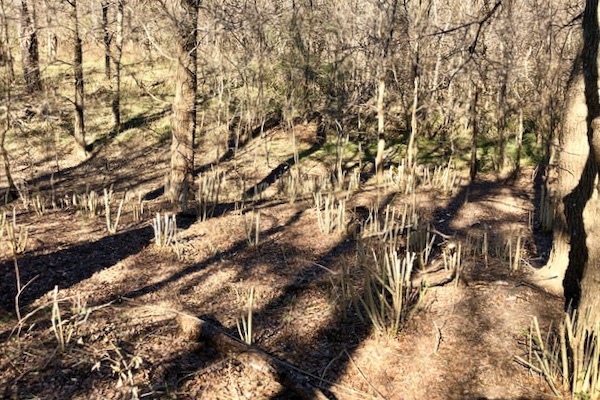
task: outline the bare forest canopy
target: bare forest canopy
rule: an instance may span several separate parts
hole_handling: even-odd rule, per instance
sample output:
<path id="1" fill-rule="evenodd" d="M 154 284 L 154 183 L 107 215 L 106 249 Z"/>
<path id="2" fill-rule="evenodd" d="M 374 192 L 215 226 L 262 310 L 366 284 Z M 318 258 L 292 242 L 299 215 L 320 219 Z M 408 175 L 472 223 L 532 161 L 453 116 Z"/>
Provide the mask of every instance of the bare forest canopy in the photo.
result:
<path id="1" fill-rule="evenodd" d="M 216 1 L 201 1 L 197 29 L 198 138 L 207 130 L 248 132 L 275 117 L 287 121 L 311 120 L 318 117 L 325 131 L 344 134 L 367 145 L 366 155 L 373 153 L 378 132 L 390 144 L 408 146 L 410 130 L 417 132 L 414 147 L 424 149 L 418 157 L 453 156 L 460 160 L 470 146 L 473 126 L 477 129 L 478 167 L 499 171 L 515 163 L 516 143 L 524 140 L 526 153 L 536 162 L 544 158 L 557 127 L 569 71 L 580 41 L 577 31 L 582 10 L 581 2 L 552 0 L 521 0 L 487 1 L 428 0 L 416 1 L 380 0 L 347 1 L 329 0 L 240 0 Z M 73 102 L 72 88 L 64 89 L 64 82 L 72 82 L 72 55 L 73 17 L 77 16 L 84 68 L 103 68 L 97 61 L 105 47 L 115 46 L 117 13 L 112 1 L 2 0 L 1 55 L 5 87 L 12 73 L 18 84 L 23 83 L 19 46 L 28 46 L 24 4 L 37 37 L 40 76 L 45 95 L 35 94 L 29 100 L 33 109 L 43 108 L 51 95 Z M 181 33 L 182 4 L 165 0 L 132 0 L 124 2 L 122 41 L 122 77 L 145 96 L 151 96 L 162 106 L 172 103 L 174 69 L 169 66 L 177 60 L 175 37 Z M 86 72 L 83 79 L 87 86 L 85 97 L 98 98 L 107 82 L 92 81 Z M 87 144 L 108 134 L 95 129 Z M 68 132 L 73 129 L 68 122 L 61 127 Z M 110 58 L 107 54 L 106 68 L 110 68 Z M 444 151 L 435 151 L 438 144 Z"/>

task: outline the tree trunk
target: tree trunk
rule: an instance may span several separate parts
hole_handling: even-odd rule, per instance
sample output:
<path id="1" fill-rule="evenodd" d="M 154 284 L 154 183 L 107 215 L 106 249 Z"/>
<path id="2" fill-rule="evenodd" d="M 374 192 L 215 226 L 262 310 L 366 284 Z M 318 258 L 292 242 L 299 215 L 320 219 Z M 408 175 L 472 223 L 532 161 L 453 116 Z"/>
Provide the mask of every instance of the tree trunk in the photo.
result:
<path id="1" fill-rule="evenodd" d="M 587 0 L 584 15 L 583 30 L 584 34 L 583 57 L 585 88 L 585 94 L 588 112 L 587 122 L 590 151 L 590 158 L 593 164 L 594 177 L 589 184 L 593 192 L 583 212 L 583 219 L 586 237 L 587 257 L 581 280 L 581 301 L 579 305 L 580 314 L 588 318 L 585 323 L 596 324 L 600 319 L 600 246 L 600 226 L 597 219 L 600 214 L 600 198 L 598 184 L 598 166 L 600 166 L 600 116 L 599 75 L 600 16 L 598 6 L 598 0 Z"/>
<path id="2" fill-rule="evenodd" d="M 518 130 L 516 139 L 517 143 L 517 150 L 513 174 L 515 178 L 519 175 L 521 167 L 521 162 L 524 130 L 523 113 L 522 109 L 519 114 L 519 119 Z"/>
<path id="3" fill-rule="evenodd" d="M 170 201 L 179 204 L 182 209 L 187 209 L 190 189 L 193 182 L 194 154 L 194 143 L 196 124 L 197 58 L 197 28 L 199 5 L 199 0 L 181 0 L 181 5 L 184 11 L 179 21 L 178 51 L 175 88 L 175 97 L 173 105 L 172 130 L 171 160 L 170 175 L 166 192 Z"/>
<path id="4" fill-rule="evenodd" d="M 11 113 L 11 105 L 12 101 L 11 96 L 11 82 L 5 85 L 6 97 L 6 116 L 5 125 L 0 134 L 0 152 L 2 159 L 5 174 L 7 181 L 7 191 L 4 200 L 5 201 L 13 199 L 17 196 L 17 190 L 11 173 L 9 156 L 5 145 L 6 135 L 10 131 L 11 125 L 10 115 Z M 9 68 L 7 64 L 7 69 Z"/>
<path id="5" fill-rule="evenodd" d="M 83 59 L 82 46 L 79 31 L 77 0 L 71 0 L 70 4 L 72 8 L 71 11 L 72 35 L 73 57 L 74 87 L 75 91 L 74 105 L 75 109 L 74 128 L 74 132 L 75 140 L 81 154 L 85 157 L 87 153 L 85 137 L 84 112 L 84 90 L 83 67 Z"/>
<path id="6" fill-rule="evenodd" d="M 56 12 L 50 5 L 48 0 L 44 0 L 45 7 L 46 25 L 46 33 L 48 60 L 52 62 L 56 61 L 57 52 L 58 40 L 56 33 L 52 29 L 52 13 Z"/>
<path id="7" fill-rule="evenodd" d="M 573 68 L 567 91 L 562 126 L 555 142 L 554 166 L 549 170 L 548 182 L 554 206 L 553 244 L 547 264 L 541 274 L 553 279 L 555 292 L 560 292 L 561 281 L 567 303 L 575 305 L 579 300 L 579 282 L 587 254 L 582 214 L 586 203 L 591 194 L 591 182 L 595 173 L 594 167 L 589 158 L 589 146 L 587 136 L 587 112 L 582 58 L 578 57 Z"/>
<path id="8" fill-rule="evenodd" d="M 384 107 L 385 85 L 385 80 L 382 72 L 380 72 L 377 97 L 377 109 L 378 131 L 378 138 L 377 151 L 375 161 L 375 166 L 377 182 L 379 185 L 382 181 L 383 177 L 383 162 L 385 147 L 385 111 Z"/>
<path id="9" fill-rule="evenodd" d="M 394 0 L 391 4 L 381 4 L 380 13 L 378 18 L 376 35 L 380 46 L 379 53 L 380 51 L 377 69 L 377 78 L 378 82 L 377 101 L 378 137 L 377 151 L 375 161 L 375 169 L 378 184 L 382 182 L 383 174 L 383 166 L 385 146 L 385 102 L 384 104 L 386 85 L 386 78 L 388 63 L 388 58 L 391 45 L 393 39 L 396 15 L 398 8 L 398 0 Z"/>
<path id="10" fill-rule="evenodd" d="M 109 30 L 109 22 L 110 0 L 103 0 L 101 3 L 101 8 L 102 14 L 101 25 L 103 36 L 103 41 L 105 52 L 104 60 L 105 68 L 105 74 L 107 81 L 111 81 L 112 76 L 111 71 L 111 38 Z"/>
<path id="11" fill-rule="evenodd" d="M 414 79 L 414 83 L 413 104 L 411 115 L 411 131 L 407 148 L 407 163 L 408 167 L 412 169 L 414 163 L 416 163 L 417 150 L 416 145 L 416 138 L 418 129 L 417 122 L 418 93 L 419 82 L 419 78 L 417 75 Z"/>
<path id="12" fill-rule="evenodd" d="M 472 105 L 471 111 L 472 139 L 471 151 L 470 168 L 470 178 L 471 182 L 475 182 L 478 170 L 477 154 L 478 126 L 478 114 L 477 116 L 478 108 L 479 88 L 476 88 Z"/>
<path id="13" fill-rule="evenodd" d="M 123 42 L 123 20 L 124 0 L 115 0 L 116 6 L 116 14 L 114 44 L 111 49 L 110 56 L 112 63 L 111 89 L 112 91 L 111 108 L 113 116 L 113 132 L 119 132 L 121 127 L 120 108 L 121 71 L 121 62 Z"/>
<path id="14" fill-rule="evenodd" d="M 28 92 L 34 92 L 41 89 L 41 82 L 39 64 L 38 43 L 35 22 L 35 15 L 34 8 L 30 8 L 26 0 L 21 0 L 20 31 L 20 44 L 22 60 L 24 79 Z"/>
<path id="15" fill-rule="evenodd" d="M 6 57 L 7 75 L 10 84 L 15 80 L 14 66 L 11 48 L 10 41 L 9 27 L 8 20 L 6 16 L 6 12 L 4 0 L 0 0 L 1 14 L 2 20 L 3 36 L 0 40 L 2 40 L 5 47 L 5 52 L 4 56 Z"/>

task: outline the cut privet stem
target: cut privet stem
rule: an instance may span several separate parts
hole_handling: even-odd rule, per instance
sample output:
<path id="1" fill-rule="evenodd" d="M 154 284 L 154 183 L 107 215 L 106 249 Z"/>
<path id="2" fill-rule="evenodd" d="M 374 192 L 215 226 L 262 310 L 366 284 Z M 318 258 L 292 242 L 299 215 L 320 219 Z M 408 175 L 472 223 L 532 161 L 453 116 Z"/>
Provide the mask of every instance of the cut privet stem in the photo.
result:
<path id="1" fill-rule="evenodd" d="M 251 345 L 253 341 L 253 327 L 252 323 L 253 315 L 254 288 L 252 287 L 249 294 L 248 298 L 247 309 L 247 314 L 240 317 L 237 321 L 237 326 L 240 337 L 246 344 Z"/>
<path id="2" fill-rule="evenodd" d="M 153 226 L 155 238 L 155 244 L 159 247 L 165 247 L 174 244 L 176 241 L 176 236 L 177 230 L 176 219 L 175 215 L 169 216 L 171 215 L 165 214 L 163 218 L 160 213 L 157 213 L 155 218 L 153 220 Z"/>
<path id="3" fill-rule="evenodd" d="M 253 211 L 244 216 L 244 225 L 247 241 L 250 246 L 258 246 L 260 238 L 260 212 Z"/>
<path id="4" fill-rule="evenodd" d="M 112 197 L 112 191 L 109 192 L 105 187 L 104 192 L 104 196 L 103 196 L 105 208 L 105 213 L 106 223 L 107 229 L 110 234 L 114 234 L 116 233 L 125 199 L 127 194 L 124 195 L 119 204 L 117 214 L 114 221 L 111 221 L 111 206 L 110 208 Z"/>

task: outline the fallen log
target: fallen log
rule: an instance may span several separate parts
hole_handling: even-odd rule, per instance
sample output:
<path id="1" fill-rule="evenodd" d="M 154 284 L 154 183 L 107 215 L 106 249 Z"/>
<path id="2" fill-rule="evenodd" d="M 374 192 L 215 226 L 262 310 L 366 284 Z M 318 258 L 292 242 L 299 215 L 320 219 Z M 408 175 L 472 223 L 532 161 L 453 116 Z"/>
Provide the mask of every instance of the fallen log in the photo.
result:
<path id="1" fill-rule="evenodd" d="M 456 277 L 456 269 L 447 270 L 445 269 L 439 269 L 441 270 L 427 271 L 419 274 L 411 279 L 411 283 L 413 287 L 433 287 L 442 286 L 447 284 L 453 281 Z"/>
<path id="2" fill-rule="evenodd" d="M 322 400 L 328 399 L 320 389 L 310 384 L 307 376 L 301 374 L 298 369 L 258 348 L 247 344 L 230 335 L 215 324 L 200 318 L 178 312 L 177 320 L 182 336 L 189 340 L 200 341 L 213 348 L 221 353 L 234 356 L 245 365 L 269 375 L 284 387 L 294 392 L 299 398 L 309 400 L 313 399 Z"/>

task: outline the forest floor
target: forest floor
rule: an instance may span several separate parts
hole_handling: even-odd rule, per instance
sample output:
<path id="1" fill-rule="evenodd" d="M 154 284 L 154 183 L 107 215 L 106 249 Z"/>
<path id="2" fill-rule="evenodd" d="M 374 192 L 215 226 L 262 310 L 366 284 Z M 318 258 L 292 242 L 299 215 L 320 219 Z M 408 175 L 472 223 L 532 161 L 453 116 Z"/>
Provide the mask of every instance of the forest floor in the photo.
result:
<path id="1" fill-rule="evenodd" d="M 238 338 L 237 322 L 244 315 L 249 294 L 253 290 L 253 344 L 310 382 L 315 391 L 304 396 L 317 398 L 317 389 L 334 399 L 555 399 L 546 381 L 515 360 L 516 355 L 528 359 L 528 333 L 535 316 L 545 332 L 562 318 L 562 300 L 531 279 L 532 263 L 549 248 L 547 239 L 533 233 L 536 198 L 532 171 L 525 168 L 516 180 L 501 180 L 484 176 L 474 185 L 459 184 L 451 193 L 426 188 L 408 196 L 376 185 L 373 176 L 356 189 L 336 192 L 338 198 L 345 197 L 350 229 L 345 233 L 321 233 L 311 195 L 301 194 L 292 202 L 281 177 L 267 178 L 291 159 L 292 138 L 279 126 L 244 144 L 235 156 L 221 153 L 219 166 L 209 167 L 211 143 L 203 143 L 199 152 L 199 171 L 206 176 L 216 169 L 228 177 L 213 216 L 202 221 L 192 214 L 179 215 L 177 248 L 158 248 L 153 242 L 152 218 L 167 207 L 159 192 L 168 166 L 169 144 L 151 136 L 108 141 L 83 162 L 66 158 L 58 172 L 52 159 L 33 162 L 16 158 L 12 165 L 28 188 L 30 205 L 19 199 L 14 204 L 16 226 L 29 228 L 26 249 L 16 257 L 23 291 L 19 296 L 20 323 L 15 310 L 16 282 L 15 265 L 6 234 L 3 238 L 0 290 L 0 396 L 10 398 L 75 399 L 144 398 L 259 399 L 300 398 L 270 372 L 253 364 L 252 358 L 238 352 L 224 352 L 182 335 L 178 314 L 200 317 Z M 371 207 L 383 213 L 387 205 L 400 209 L 413 203 L 420 217 L 436 230 L 433 258 L 441 259 L 443 246 L 456 242 L 466 248 L 488 236 L 491 256 L 465 254 L 459 280 L 421 291 L 399 332 L 391 336 L 379 333 L 359 318 L 353 307 L 340 302 L 339 279 L 344 269 L 357 269 L 358 227 Z M 107 233 L 102 198 L 97 211 L 89 215 L 72 202 L 73 194 L 98 192 L 114 186 L 113 218 L 119 199 L 129 192 L 116 234 Z M 302 123 L 295 128 L 304 180 L 324 173 L 328 160 L 314 149 L 314 125 Z M 260 213 L 258 243 L 248 234 Z M 516 261 L 498 256 L 514 245 Z M 37 198 L 47 202 L 45 209 L 33 205 Z M 144 199 L 144 212 L 139 215 L 139 199 Z M 242 203 L 239 192 L 250 193 Z M 6 218 L 12 219 L 11 204 Z"/>

